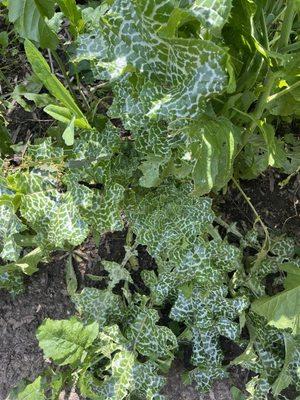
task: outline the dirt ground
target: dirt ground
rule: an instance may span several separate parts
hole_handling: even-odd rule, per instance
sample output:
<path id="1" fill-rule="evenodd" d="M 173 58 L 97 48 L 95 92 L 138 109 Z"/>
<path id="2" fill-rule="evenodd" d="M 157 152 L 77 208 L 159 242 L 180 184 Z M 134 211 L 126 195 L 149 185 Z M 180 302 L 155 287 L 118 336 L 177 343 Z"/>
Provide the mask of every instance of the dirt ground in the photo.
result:
<path id="1" fill-rule="evenodd" d="M 57 261 L 48 265 L 44 265 L 40 266 L 40 271 L 29 279 L 25 293 L 14 299 L 4 291 L 0 291 L 0 400 L 5 400 L 9 390 L 13 387 L 22 379 L 26 378 L 32 381 L 41 372 L 45 365 L 42 354 L 38 347 L 38 343 L 35 336 L 36 329 L 46 317 L 57 319 L 68 318 L 74 311 L 73 305 L 70 301 L 65 287 L 64 270 L 64 262 Z"/>
<path id="2" fill-rule="evenodd" d="M 300 240 L 300 174 L 293 177 L 287 185 L 281 187 L 280 183 L 287 177 L 280 174 L 272 169 L 270 169 L 261 176 L 254 180 L 241 182 L 241 185 L 246 195 L 250 198 L 252 203 L 260 216 L 268 228 L 272 231 L 279 233 L 285 233 Z M 252 211 L 239 191 L 235 188 L 230 186 L 225 196 L 219 197 L 216 202 L 223 218 L 229 222 L 236 222 L 238 227 L 246 230 L 252 227 L 254 220 L 254 216 Z"/>

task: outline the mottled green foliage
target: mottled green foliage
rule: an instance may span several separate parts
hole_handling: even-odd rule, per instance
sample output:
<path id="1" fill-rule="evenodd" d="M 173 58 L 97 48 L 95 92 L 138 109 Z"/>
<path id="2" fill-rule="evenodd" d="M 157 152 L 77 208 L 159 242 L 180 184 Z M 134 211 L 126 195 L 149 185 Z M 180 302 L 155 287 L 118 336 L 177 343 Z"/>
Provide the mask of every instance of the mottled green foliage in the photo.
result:
<path id="1" fill-rule="evenodd" d="M 49 372 L 18 392 L 20 396 L 57 399 L 64 384 L 87 398 L 98 400 L 162 400 L 161 389 L 165 381 L 161 374 L 167 372 L 178 348 L 183 343 L 191 348 L 189 378 L 201 392 L 209 391 L 215 379 L 227 377 L 219 337 L 238 343 L 244 352 L 233 362 L 256 373 L 247 386 L 250 400 L 263 400 L 272 392 L 277 396 L 290 384 L 299 385 L 299 264 L 293 240 L 284 238 L 265 240 L 263 250 L 258 232 L 240 233 L 234 225 L 226 226 L 212 211 L 213 195 L 200 196 L 223 189 L 233 177 L 253 178 L 270 165 L 293 175 L 299 165 L 297 142 L 288 135 L 283 141 L 271 125 L 273 117 L 297 115 L 299 62 L 295 33 L 289 39 L 287 30 L 297 8 L 289 1 L 286 8 L 277 3 L 233 0 L 117 0 L 91 4 L 81 10 L 74 1 L 58 0 L 57 4 L 68 19 L 71 34 L 76 40 L 71 49 L 73 64 L 65 74 L 64 66 L 60 66 L 71 92 L 56 78 L 46 60 L 31 41 L 24 42 L 27 56 L 38 82 L 30 96 L 21 86 L 14 94 L 19 104 L 24 104 L 23 95 L 37 105 L 47 105 L 44 111 L 65 127 L 50 128 L 53 139 L 38 139 L 35 144 L 17 145 L 11 149 L 19 150 L 20 164 L 1 160 L 0 197 L 0 215 L 3 222 L 0 228 L 1 258 L 12 263 L 1 266 L 0 285 L 15 293 L 22 291 L 19 270 L 29 275 L 37 271 L 37 264 L 54 250 L 68 250 L 67 288 L 77 308 L 77 319 L 58 321 L 46 320 L 37 333 L 46 357 L 60 366 L 57 379 Z M 124 260 L 118 263 L 101 259 L 100 276 L 88 275 L 98 286 L 82 288 L 77 284 L 71 260 L 81 254 L 76 248 L 91 234 L 97 239 L 103 234 L 124 229 L 128 229 Z M 45 38 L 53 48 L 51 28 L 58 32 L 62 15 L 48 21 L 54 12 L 54 1 L 25 0 L 17 6 L 9 1 L 10 18 L 20 35 L 43 47 Z M 266 280 L 277 292 L 283 284 L 284 290 L 266 297 Z M 81 94 L 86 116 L 73 97 L 73 91 Z M 2 155 L 10 152 L 9 141 L 2 150 Z M 140 264 L 136 256 L 148 251 Z M 43 84 L 50 94 L 39 94 Z M 102 81 L 92 88 L 92 81 Z"/>
<path id="2" fill-rule="evenodd" d="M 109 290 L 101 290 L 94 288 L 84 288 L 80 294 L 75 294 L 72 298 L 78 310 L 84 319 L 88 321 L 96 321 L 101 328 L 110 323 L 114 322 L 118 322 L 122 320 L 123 314 L 123 308 L 121 300 L 119 296 L 114 294 Z"/>
<path id="3" fill-rule="evenodd" d="M 158 326 L 157 324 L 159 317 L 156 310 L 148 308 L 134 309 L 136 313 L 133 320 L 126 331 L 127 338 L 133 342 L 134 347 L 142 354 L 152 359 L 158 358 L 163 359 L 173 357 L 173 352 L 177 345 L 176 337 L 171 330 L 164 326 Z"/>
<path id="4" fill-rule="evenodd" d="M 14 207 L 12 203 L 5 203 L 0 205 L 0 218 L 1 222 L 0 229 L 0 237 L 2 249 L 0 256 L 6 261 L 16 261 L 20 255 L 21 247 L 17 243 L 14 236 L 26 228 L 22 223 L 20 219 L 15 215 Z"/>

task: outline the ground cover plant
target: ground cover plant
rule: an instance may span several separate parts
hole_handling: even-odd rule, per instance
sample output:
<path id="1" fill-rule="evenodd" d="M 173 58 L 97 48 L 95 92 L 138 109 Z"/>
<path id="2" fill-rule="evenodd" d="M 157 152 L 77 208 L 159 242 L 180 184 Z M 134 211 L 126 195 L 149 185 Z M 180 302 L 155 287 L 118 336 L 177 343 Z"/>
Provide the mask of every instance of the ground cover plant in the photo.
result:
<path id="1" fill-rule="evenodd" d="M 300 3 L 296 0 L 259 1 L 245 0 L 111 0 L 78 4 L 73 0 L 23 1 L 3 0 L 1 11 L 9 29 L 0 33 L 1 58 L 10 57 L 9 38 L 25 52 L 31 70 L 21 83 L 12 88 L 5 71 L 1 73 L 5 93 L 1 98 L 0 231 L 1 249 L 0 286 L 16 296 L 24 290 L 24 276 L 34 274 L 42 261 L 49 260 L 54 252 L 65 252 L 68 291 L 77 311 L 76 316 L 65 320 L 46 319 L 36 332 L 40 347 L 51 364 L 33 383 L 23 382 L 10 394 L 10 399 L 57 399 L 64 387 L 88 399 L 166 399 L 162 392 L 173 359 L 182 357 L 186 348 L 188 355 L 183 380 L 194 383 L 200 393 L 209 391 L 215 380 L 225 378 L 228 374 L 220 342 L 221 337 L 236 343 L 242 351 L 230 364 L 248 369 L 252 376 L 243 392 L 233 386 L 232 395 L 236 399 L 284 398 L 284 389 L 300 390 L 300 261 L 296 238 L 270 231 L 240 185 L 241 179 L 254 179 L 271 167 L 285 175 L 282 186 L 298 175 L 300 162 L 299 138 L 288 128 L 299 119 L 300 61 Z M 80 288 L 74 267 L 76 248 L 91 237 L 97 244 L 102 234 L 126 230 L 125 257 L 121 262 L 102 261 L 102 275 L 89 275 L 98 286 Z M 13 100 L 26 110 L 41 109 L 53 121 L 48 131 L 30 140 L 14 143 L 6 126 L 6 114 Z M 216 204 L 217 195 L 225 193 L 229 184 L 236 187 L 255 216 L 255 226 L 244 231 L 222 219 Z M 137 246 L 144 246 L 153 263 L 147 268 L 140 267 Z"/>

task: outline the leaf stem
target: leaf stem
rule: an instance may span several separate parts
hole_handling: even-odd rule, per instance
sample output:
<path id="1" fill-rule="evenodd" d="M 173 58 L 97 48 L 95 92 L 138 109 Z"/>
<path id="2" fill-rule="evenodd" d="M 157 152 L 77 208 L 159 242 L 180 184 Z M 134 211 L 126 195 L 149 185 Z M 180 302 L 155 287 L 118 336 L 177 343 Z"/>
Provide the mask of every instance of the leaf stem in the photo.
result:
<path id="1" fill-rule="evenodd" d="M 264 89 L 253 113 L 252 114 L 252 118 L 253 120 L 243 139 L 243 145 L 241 149 L 240 150 L 247 144 L 249 139 L 252 135 L 256 128 L 258 124 L 258 122 L 261 118 L 263 114 L 269 97 L 276 79 L 276 75 L 274 74 L 269 70 L 267 74 L 266 79 L 264 85 Z"/>
<path id="2" fill-rule="evenodd" d="M 76 98 L 76 96 L 73 90 L 73 88 L 71 82 L 67 73 L 64 65 L 61 59 L 56 50 L 51 50 L 52 54 L 62 73 L 67 83 L 68 87 L 74 98 L 75 100 Z"/>
<path id="3" fill-rule="evenodd" d="M 279 40 L 277 44 L 277 47 L 279 50 L 288 45 L 291 31 L 292 29 L 293 23 L 295 16 L 295 0 L 287 0 L 287 5 L 284 17 L 282 24 L 282 27 L 280 36 Z"/>
<path id="4" fill-rule="evenodd" d="M 267 103 L 269 104 L 274 101 L 283 96 L 289 93 L 295 89 L 300 86 L 300 79 L 299 81 L 290 86 L 283 90 L 273 95 L 268 97 Z"/>

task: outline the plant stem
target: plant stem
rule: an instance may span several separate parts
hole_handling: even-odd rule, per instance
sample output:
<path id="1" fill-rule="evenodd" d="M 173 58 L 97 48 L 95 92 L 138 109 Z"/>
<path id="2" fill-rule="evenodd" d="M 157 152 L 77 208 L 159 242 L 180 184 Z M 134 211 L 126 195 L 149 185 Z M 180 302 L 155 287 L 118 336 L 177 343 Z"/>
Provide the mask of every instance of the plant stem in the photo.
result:
<path id="1" fill-rule="evenodd" d="M 264 10 L 262 10 L 261 15 L 261 22 L 262 28 L 265 44 L 266 49 L 269 51 L 270 49 L 269 43 L 268 32 L 266 24 L 265 15 Z"/>
<path id="2" fill-rule="evenodd" d="M 299 81 L 290 86 L 283 90 L 269 97 L 267 103 L 269 104 L 274 101 L 283 96 L 289 93 L 295 89 L 300 86 L 300 79 Z"/>
<path id="3" fill-rule="evenodd" d="M 61 59 L 58 54 L 55 50 L 52 50 L 52 52 L 53 56 L 61 71 L 67 83 L 69 89 L 73 97 L 76 99 L 76 96 L 73 90 L 72 85 L 67 73 L 64 65 Z"/>
<path id="4" fill-rule="evenodd" d="M 280 38 L 277 44 L 277 47 L 279 50 L 288 45 L 291 31 L 292 29 L 293 23 L 295 16 L 295 0 L 287 0 L 287 5 L 284 17 L 282 24 L 282 26 Z"/>
<path id="5" fill-rule="evenodd" d="M 269 69 L 264 85 L 264 90 L 260 98 L 259 99 L 255 109 L 253 113 L 252 112 L 253 121 L 250 126 L 244 138 L 243 143 L 244 141 L 243 146 L 248 143 L 249 138 L 253 133 L 257 126 L 258 120 L 260 120 L 263 114 L 269 97 L 276 79 L 276 75 L 274 75 Z"/>

